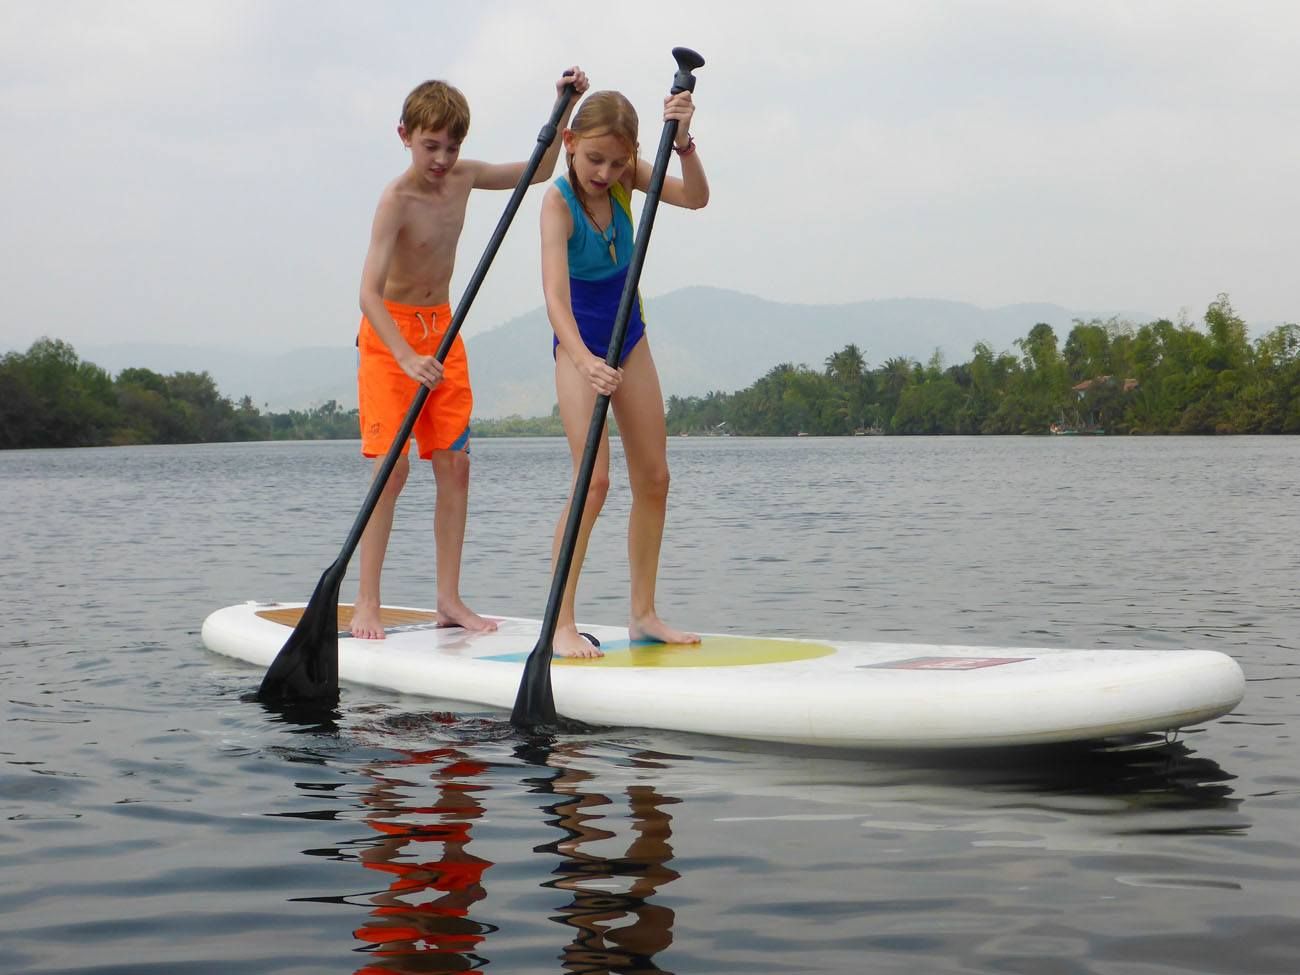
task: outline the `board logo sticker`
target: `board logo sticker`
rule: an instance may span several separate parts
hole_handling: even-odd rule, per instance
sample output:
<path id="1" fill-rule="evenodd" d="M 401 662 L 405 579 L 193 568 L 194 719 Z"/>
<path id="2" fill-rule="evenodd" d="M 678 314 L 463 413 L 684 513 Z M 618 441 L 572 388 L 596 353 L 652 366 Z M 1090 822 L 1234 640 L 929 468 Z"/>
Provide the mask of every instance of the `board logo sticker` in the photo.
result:
<path id="1" fill-rule="evenodd" d="M 965 671 L 1005 665 L 1035 659 L 1031 657 L 964 657 L 925 656 L 874 664 L 859 665 L 857 669 L 943 670 L 950 671 Z"/>

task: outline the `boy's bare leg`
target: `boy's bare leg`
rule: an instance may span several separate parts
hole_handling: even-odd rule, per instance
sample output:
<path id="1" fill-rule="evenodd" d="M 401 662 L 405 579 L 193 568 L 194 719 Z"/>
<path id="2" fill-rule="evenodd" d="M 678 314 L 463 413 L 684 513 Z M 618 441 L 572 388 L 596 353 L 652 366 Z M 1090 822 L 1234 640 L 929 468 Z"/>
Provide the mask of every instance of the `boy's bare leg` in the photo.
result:
<path id="1" fill-rule="evenodd" d="M 555 656 L 592 658 L 604 656 L 602 652 L 578 633 L 575 618 L 575 604 L 578 581 L 585 559 L 590 535 L 608 492 L 609 480 L 609 443 L 606 434 L 599 447 L 560 607 L 552 647 Z M 587 380 L 578 372 L 567 355 L 561 352 L 556 358 L 556 377 L 558 406 L 570 449 L 575 478 L 585 452 L 587 434 L 595 401 L 595 394 Z M 569 514 L 567 504 L 555 529 L 552 554 L 552 572 L 555 567 Z"/>
<path id="2" fill-rule="evenodd" d="M 383 639 L 385 635 L 382 625 L 380 587 L 382 568 L 393 522 L 396 500 L 406 482 L 409 472 L 409 463 L 406 456 L 400 456 L 367 524 L 360 541 L 360 579 L 350 631 L 354 637 L 365 639 Z M 373 473 L 377 474 L 385 459 L 381 457 L 374 460 Z"/>
<path id="3" fill-rule="evenodd" d="M 632 500 L 628 533 L 628 549 L 631 584 L 629 639 L 679 644 L 701 642 L 698 635 L 671 627 L 657 616 L 655 595 L 669 484 L 669 472 L 666 457 L 666 436 L 661 389 L 647 339 L 643 339 L 633 349 L 622 364 L 624 379 L 612 400 L 627 461 Z"/>
<path id="4" fill-rule="evenodd" d="M 474 632 L 488 632 L 498 629 L 496 621 L 479 616 L 462 601 L 459 590 L 461 562 L 467 519 L 470 457 L 465 450 L 442 450 L 433 452 L 432 463 L 436 484 L 434 527 L 436 549 L 437 605 L 439 626 L 459 626 Z"/>

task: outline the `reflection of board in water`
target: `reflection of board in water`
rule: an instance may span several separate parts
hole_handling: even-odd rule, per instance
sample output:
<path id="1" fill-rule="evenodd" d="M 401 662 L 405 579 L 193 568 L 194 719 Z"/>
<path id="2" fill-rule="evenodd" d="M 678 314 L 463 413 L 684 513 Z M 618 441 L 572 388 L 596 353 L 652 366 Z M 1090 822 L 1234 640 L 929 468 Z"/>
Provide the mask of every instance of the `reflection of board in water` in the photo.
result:
<path id="1" fill-rule="evenodd" d="M 982 747 L 1076 741 L 1179 729 L 1211 720 L 1235 708 L 1244 693 L 1244 675 L 1234 659 L 1218 652 L 1194 650 L 1086 650 L 958 646 L 784 639 L 705 634 L 700 645 L 629 644 L 625 628 L 584 625 L 600 642 L 605 655 L 596 659 L 555 659 L 551 676 L 558 713 L 590 725 L 644 727 L 776 742 L 873 749 Z M 341 636 L 337 644 L 340 679 L 404 693 L 510 709 L 516 698 L 524 663 L 541 627 L 536 620 L 501 618 L 497 632 L 475 634 L 456 627 L 439 627 L 433 611 L 386 608 L 391 623 L 382 642 Z M 266 668 L 284 644 L 303 605 L 249 603 L 218 610 L 203 623 L 203 641 L 212 650 Z"/>
<path id="2" fill-rule="evenodd" d="M 357 975 L 392 975 L 403 972 L 480 970 L 491 962 L 493 925 L 472 917 L 473 906 L 487 898 L 493 863 L 468 851 L 476 828 L 491 820 L 491 767 L 469 746 L 403 751 L 401 758 L 364 767 L 370 781 L 360 797 L 367 825 L 377 834 L 330 853 L 392 878 L 384 890 L 320 899 L 370 907 L 368 920 L 352 932 L 371 961 Z M 555 799 L 543 807 L 544 822 L 563 835 L 534 851 L 562 859 L 542 886 L 569 894 L 571 903 L 552 911 L 551 919 L 569 928 L 567 944 L 559 951 L 564 972 L 664 972 L 652 959 L 672 943 L 673 910 L 651 902 L 660 887 L 680 876 L 667 865 L 672 860 L 670 817 L 663 807 L 680 801 L 648 785 L 628 784 L 612 798 L 597 791 L 590 772 L 565 766 L 564 749 L 530 745 L 517 747 L 515 754 L 540 772 L 522 779 L 529 791 Z M 624 856 L 608 858 L 583 847 L 619 836 L 594 824 L 625 798 L 631 825 L 620 816 L 610 825 L 629 836 Z M 427 967 L 432 955 L 439 959 L 437 967 Z"/>
<path id="3" fill-rule="evenodd" d="M 439 714 L 402 713 L 332 728 L 330 741 L 356 741 L 368 756 L 380 751 L 388 758 L 360 765 L 363 789 L 323 790 L 322 800 L 344 800 L 342 809 L 312 812 L 311 817 L 356 825 L 358 808 L 372 831 L 332 849 L 304 850 L 305 855 L 362 863 L 368 883 L 360 893 L 311 899 L 366 908 L 370 915 L 354 931 L 369 962 L 357 975 L 406 975 L 434 971 L 481 971 L 519 953 L 486 917 L 499 922 L 506 903 L 539 905 L 544 916 L 539 951 L 543 957 L 563 959 L 557 970 L 579 973 L 683 971 L 672 953 L 675 927 L 700 928 L 703 906 L 684 896 L 671 902 L 694 907 L 684 915 L 665 905 L 664 890 L 693 865 L 706 874 L 709 864 L 675 857 L 673 828 L 698 848 L 721 835 L 798 837 L 845 819 L 868 841 L 942 829 L 956 845 L 1096 853 L 1124 850 L 1135 842 L 1130 831 L 1097 830 L 1094 816 L 1047 815 L 1020 816 L 1008 812 L 1009 796 L 1055 796 L 1070 808 L 1215 810 L 1217 830 L 1243 829 L 1229 784 L 1233 776 L 1178 744 L 1140 749 L 1069 746 L 996 752 L 927 753 L 894 759 L 843 761 L 839 754 L 797 749 L 783 755 L 738 742 L 723 760 L 646 749 L 633 742 L 519 742 L 506 722 Z M 1229 889 L 1204 878 L 1132 872 L 1115 879 L 1129 886 Z M 522 868 L 556 896 L 518 896 Z M 538 796 L 535 817 L 518 818 L 520 792 Z M 709 929 L 723 944 L 750 928 L 736 917 L 734 931 Z M 734 816 L 717 816 L 719 796 L 729 796 Z M 522 843 L 537 859 L 510 860 Z M 970 801 L 980 795 L 1002 797 L 988 804 Z M 370 878 L 392 878 L 377 892 Z"/>

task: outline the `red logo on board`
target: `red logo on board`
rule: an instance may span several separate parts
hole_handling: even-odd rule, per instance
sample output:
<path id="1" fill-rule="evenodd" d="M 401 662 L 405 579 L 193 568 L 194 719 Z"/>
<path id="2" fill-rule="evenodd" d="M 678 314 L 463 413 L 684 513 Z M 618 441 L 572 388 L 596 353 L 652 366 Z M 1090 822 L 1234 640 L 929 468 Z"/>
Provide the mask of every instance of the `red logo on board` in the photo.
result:
<path id="1" fill-rule="evenodd" d="M 868 665 L 860 665 L 857 669 L 893 669 L 961 671 L 979 669 L 1015 663 L 1035 659 L 1022 657 L 957 657 L 925 656 Z"/>

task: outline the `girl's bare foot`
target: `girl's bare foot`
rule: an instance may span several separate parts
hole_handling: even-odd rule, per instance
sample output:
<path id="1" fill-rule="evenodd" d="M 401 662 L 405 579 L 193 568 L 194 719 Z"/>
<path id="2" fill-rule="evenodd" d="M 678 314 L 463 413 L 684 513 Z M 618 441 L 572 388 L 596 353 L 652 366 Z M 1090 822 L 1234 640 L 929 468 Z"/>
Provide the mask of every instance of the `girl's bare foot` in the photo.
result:
<path id="1" fill-rule="evenodd" d="M 458 600 L 453 602 L 439 602 L 438 611 L 438 625 L 442 627 L 459 626 L 470 632 L 492 632 L 498 629 L 497 621 L 482 617 L 468 608 L 464 603 Z"/>
<path id="2" fill-rule="evenodd" d="M 579 658 L 596 658 L 604 656 L 603 652 L 593 645 L 574 628 L 564 628 L 556 631 L 553 640 L 553 652 L 555 656 Z"/>
<path id="3" fill-rule="evenodd" d="M 629 639 L 633 641 L 648 641 L 672 644 L 697 644 L 702 641 L 698 634 L 678 630 L 668 625 L 653 614 L 629 623 Z"/>
<path id="4" fill-rule="evenodd" d="M 356 639 L 383 640 L 385 635 L 382 623 L 380 604 L 373 602 L 357 600 L 354 605 L 350 629 L 351 635 Z"/>

